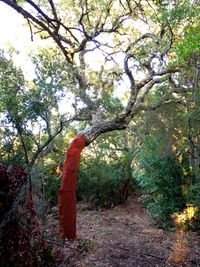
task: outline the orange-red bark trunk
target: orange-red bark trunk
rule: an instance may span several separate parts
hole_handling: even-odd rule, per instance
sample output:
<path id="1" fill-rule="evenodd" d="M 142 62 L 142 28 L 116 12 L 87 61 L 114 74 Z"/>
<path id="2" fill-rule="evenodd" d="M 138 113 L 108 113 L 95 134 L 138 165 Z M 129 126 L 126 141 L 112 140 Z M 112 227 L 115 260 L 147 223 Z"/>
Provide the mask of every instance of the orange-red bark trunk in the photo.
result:
<path id="1" fill-rule="evenodd" d="M 61 181 L 61 188 L 59 189 L 58 200 L 59 205 L 60 227 L 60 232 L 62 239 L 67 238 L 72 240 L 76 239 L 76 194 L 77 176 L 77 172 L 80 159 L 80 155 L 82 150 L 86 145 L 86 140 L 82 134 L 78 134 L 72 142 L 67 152 L 63 167 L 63 171 Z"/>

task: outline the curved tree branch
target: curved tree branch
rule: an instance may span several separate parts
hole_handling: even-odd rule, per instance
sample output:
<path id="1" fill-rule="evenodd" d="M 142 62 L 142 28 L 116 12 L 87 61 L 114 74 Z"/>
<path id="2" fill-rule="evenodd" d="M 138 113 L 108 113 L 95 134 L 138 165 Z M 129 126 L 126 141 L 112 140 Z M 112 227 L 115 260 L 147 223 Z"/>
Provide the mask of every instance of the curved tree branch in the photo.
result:
<path id="1" fill-rule="evenodd" d="M 72 63 L 71 59 L 68 52 L 67 51 L 64 46 L 63 46 L 61 41 L 58 35 L 55 34 L 54 31 L 50 30 L 50 28 L 43 22 L 35 17 L 30 13 L 17 4 L 11 0 L 0 0 L 1 1 L 13 8 L 15 10 L 22 15 L 27 19 L 28 18 L 30 19 L 48 33 L 53 39 L 61 50 L 64 55 L 66 59 L 69 63 Z M 49 19 L 48 17 L 47 19 Z"/>

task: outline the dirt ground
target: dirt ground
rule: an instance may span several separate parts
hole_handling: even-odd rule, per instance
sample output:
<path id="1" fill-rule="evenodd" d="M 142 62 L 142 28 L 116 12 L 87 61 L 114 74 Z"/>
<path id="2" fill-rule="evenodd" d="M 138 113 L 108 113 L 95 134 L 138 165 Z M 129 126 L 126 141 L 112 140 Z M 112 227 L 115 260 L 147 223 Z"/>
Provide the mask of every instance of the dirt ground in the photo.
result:
<path id="1" fill-rule="evenodd" d="M 78 223 L 77 227 L 78 235 L 78 240 L 73 242 L 66 241 L 62 243 L 58 236 L 58 213 L 57 208 L 54 208 L 52 213 L 47 216 L 47 223 L 48 227 L 46 233 L 52 243 L 59 244 L 62 253 L 62 262 L 57 266 L 80 267 L 130 267 L 134 266 L 143 267 L 149 267 L 164 266 L 168 267 L 175 266 L 200 266 L 200 235 L 191 232 L 187 233 L 180 230 L 170 233 L 156 227 L 152 223 L 143 206 L 138 202 L 137 198 L 130 198 L 127 203 L 108 210 L 103 210 L 97 211 L 88 209 L 86 203 L 78 203 Z"/>

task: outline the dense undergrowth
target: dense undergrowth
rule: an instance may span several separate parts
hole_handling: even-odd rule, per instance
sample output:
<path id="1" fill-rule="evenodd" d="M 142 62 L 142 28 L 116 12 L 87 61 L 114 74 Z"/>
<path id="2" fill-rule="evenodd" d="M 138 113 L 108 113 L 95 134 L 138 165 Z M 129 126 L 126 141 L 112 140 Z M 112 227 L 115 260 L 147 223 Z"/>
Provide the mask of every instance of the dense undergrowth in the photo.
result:
<path id="1" fill-rule="evenodd" d="M 17 166 L 13 166 L 6 170 L 4 166 L 0 164 L 0 180 L 1 184 L 0 199 L 0 232 L 1 236 L 0 245 L 0 265 L 5 267 L 14 266 L 22 267 L 27 266 L 29 267 L 34 266 L 54 266 L 55 260 L 50 246 L 46 244 L 41 235 L 41 231 L 40 224 L 36 215 L 33 202 L 32 195 L 27 188 L 26 183 L 27 175 L 23 168 Z"/>
<path id="2" fill-rule="evenodd" d="M 113 163 L 107 163 L 106 161 L 96 158 L 89 161 L 83 159 L 80 165 L 78 177 L 77 199 L 86 201 L 91 208 L 99 208 L 104 207 L 109 208 L 125 202 L 127 196 L 134 188 L 134 183 L 126 173 L 125 166 L 119 162 Z M 55 205 L 57 202 L 57 190 L 60 185 L 60 175 L 55 172 L 47 172 L 45 176 L 46 199 Z"/>
<path id="3" fill-rule="evenodd" d="M 140 199 L 145 205 L 151 216 L 156 224 L 169 230 L 174 228 L 173 214 L 180 213 L 189 205 L 195 207 L 196 212 L 192 220 L 186 223 L 185 227 L 194 230 L 200 230 L 200 183 L 195 178 L 194 173 L 189 161 L 189 155 L 186 153 L 180 154 L 166 153 L 163 151 L 160 152 L 160 141 L 156 140 L 151 137 L 146 143 L 146 145 L 139 157 L 139 168 L 134 173 L 139 187 L 143 189 L 143 193 Z"/>

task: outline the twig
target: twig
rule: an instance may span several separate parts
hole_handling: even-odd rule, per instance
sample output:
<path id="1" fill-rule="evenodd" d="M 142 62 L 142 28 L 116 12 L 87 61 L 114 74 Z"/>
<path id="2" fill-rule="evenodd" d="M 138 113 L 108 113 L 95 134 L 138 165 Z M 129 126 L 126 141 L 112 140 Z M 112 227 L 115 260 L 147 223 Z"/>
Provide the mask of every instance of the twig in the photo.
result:
<path id="1" fill-rule="evenodd" d="M 140 255 L 149 256 L 157 259 L 163 261 L 165 260 L 165 258 L 156 256 L 152 254 L 146 253 L 140 253 Z"/>
<path id="2" fill-rule="evenodd" d="M 27 20 L 29 27 L 31 35 L 31 41 L 33 41 L 33 32 L 30 20 L 27 18 Z"/>
<path id="3" fill-rule="evenodd" d="M 130 251 L 130 249 L 118 246 L 118 248 L 126 251 Z"/>

